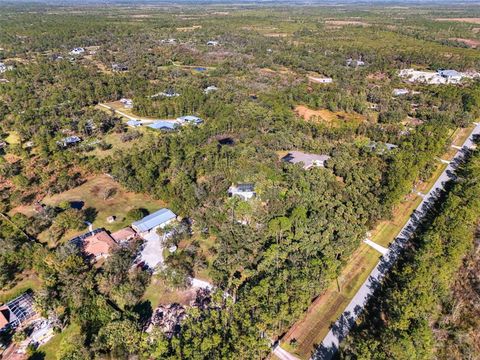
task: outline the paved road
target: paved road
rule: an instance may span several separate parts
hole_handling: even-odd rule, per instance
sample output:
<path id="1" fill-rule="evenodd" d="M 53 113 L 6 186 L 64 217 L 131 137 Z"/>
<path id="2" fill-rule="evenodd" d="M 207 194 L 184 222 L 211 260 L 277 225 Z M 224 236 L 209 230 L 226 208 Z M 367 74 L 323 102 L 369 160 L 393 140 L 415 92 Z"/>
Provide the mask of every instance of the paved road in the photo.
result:
<path id="1" fill-rule="evenodd" d="M 418 207 L 389 248 L 388 251 L 382 258 L 353 298 L 340 317 L 335 323 L 320 345 L 316 350 L 311 360 L 329 360 L 334 356 L 338 349 L 339 344 L 346 336 L 366 304 L 367 300 L 396 260 L 403 247 L 418 225 L 418 220 L 424 216 L 426 210 L 431 205 L 438 193 L 442 191 L 446 182 L 454 178 L 454 173 L 459 163 L 464 156 L 464 151 L 474 147 L 473 137 L 480 136 L 480 124 L 477 124 L 469 137 L 459 149 L 452 160 L 444 171 L 437 180 L 430 191 L 426 194 Z"/>

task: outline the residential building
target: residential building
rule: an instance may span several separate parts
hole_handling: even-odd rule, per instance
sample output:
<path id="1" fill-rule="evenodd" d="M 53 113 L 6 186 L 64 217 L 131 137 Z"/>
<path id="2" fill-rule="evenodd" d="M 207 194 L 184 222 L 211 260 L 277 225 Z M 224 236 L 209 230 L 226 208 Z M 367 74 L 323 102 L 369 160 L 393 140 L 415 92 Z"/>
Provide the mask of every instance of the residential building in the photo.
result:
<path id="1" fill-rule="evenodd" d="M 328 84 L 333 82 L 333 79 L 329 77 L 324 77 L 308 76 L 308 78 L 309 82 L 323 84 Z"/>
<path id="2" fill-rule="evenodd" d="M 168 121 L 158 120 L 148 125 L 148 127 L 156 130 L 171 131 L 175 130 L 178 126 L 178 124 L 172 121 Z"/>
<path id="3" fill-rule="evenodd" d="M 142 122 L 139 120 L 130 120 L 126 122 L 127 125 L 131 127 L 138 127 L 142 125 Z"/>
<path id="4" fill-rule="evenodd" d="M 142 233 L 149 232 L 153 230 L 156 231 L 157 228 L 163 228 L 175 220 L 177 216 L 169 209 L 163 208 L 147 216 L 140 220 L 133 222 L 131 227 L 138 233 Z"/>
<path id="5" fill-rule="evenodd" d="M 26 292 L 2 306 L 0 306 L 0 332 L 4 331 L 10 328 L 15 328 L 19 326 L 36 315 L 36 313 L 33 307 L 33 297 L 30 292 Z"/>
<path id="6" fill-rule="evenodd" d="M 346 65 L 352 67 L 356 67 L 365 66 L 365 62 L 359 59 L 355 60 L 351 58 L 350 58 L 346 60 Z"/>
<path id="7" fill-rule="evenodd" d="M 203 120 L 196 116 L 189 115 L 185 116 L 182 116 L 176 119 L 181 123 L 188 123 L 196 125 L 203 123 Z"/>
<path id="8" fill-rule="evenodd" d="M 394 96 L 401 96 L 409 94 L 409 90 L 407 89 L 394 89 L 393 92 L 392 92 Z"/>
<path id="9" fill-rule="evenodd" d="M 324 167 L 327 160 L 331 157 L 327 155 L 322 155 L 306 153 L 299 151 L 292 151 L 282 158 L 283 161 L 295 164 L 301 163 L 305 170 L 309 169 L 313 167 Z"/>
<path id="10" fill-rule="evenodd" d="M 249 183 L 245 183 L 243 184 L 239 184 L 230 186 L 228 190 L 228 197 L 232 197 L 236 196 L 241 198 L 244 200 L 248 200 L 255 197 L 256 195 L 254 184 Z"/>
<path id="11" fill-rule="evenodd" d="M 124 107 L 129 109 L 133 108 L 133 100 L 128 98 L 121 98 L 120 101 L 120 103 L 122 103 Z"/>
<path id="12" fill-rule="evenodd" d="M 80 137 L 76 136 L 69 136 L 57 141 L 58 146 L 59 145 L 65 147 L 71 146 L 77 144 L 77 143 L 82 141 Z"/>
<path id="13" fill-rule="evenodd" d="M 112 71 L 117 72 L 121 72 L 128 71 L 128 66 L 127 66 L 123 64 L 113 63 L 112 66 Z"/>
<path id="14" fill-rule="evenodd" d="M 75 48 L 70 51 L 70 55 L 82 55 L 85 51 L 85 49 L 81 47 L 77 47 Z"/>
<path id="15" fill-rule="evenodd" d="M 0 62 L 0 73 L 5 73 L 7 70 L 7 66 L 2 62 Z"/>
<path id="16" fill-rule="evenodd" d="M 137 235 L 135 231 L 130 227 L 127 227 L 112 233 L 110 235 L 116 243 L 120 244 L 120 245 L 128 242 L 134 239 Z"/>
<path id="17" fill-rule="evenodd" d="M 102 258 L 107 258 L 115 247 L 117 245 L 113 238 L 104 230 L 91 235 L 83 239 L 82 250 L 88 255 L 93 257 L 96 261 Z"/>
<path id="18" fill-rule="evenodd" d="M 213 40 L 211 40 L 207 42 L 207 45 L 210 46 L 214 46 L 214 47 L 219 45 L 219 41 Z"/>
<path id="19" fill-rule="evenodd" d="M 204 89 L 204 93 L 207 94 L 211 93 L 212 92 L 217 91 L 218 89 L 217 87 L 212 85 L 213 86 L 208 86 L 208 87 Z"/>
<path id="20" fill-rule="evenodd" d="M 446 79 L 447 83 L 458 83 L 462 80 L 463 76 L 462 74 L 455 70 L 447 70 L 442 69 L 438 70 L 438 73 L 441 77 Z"/>

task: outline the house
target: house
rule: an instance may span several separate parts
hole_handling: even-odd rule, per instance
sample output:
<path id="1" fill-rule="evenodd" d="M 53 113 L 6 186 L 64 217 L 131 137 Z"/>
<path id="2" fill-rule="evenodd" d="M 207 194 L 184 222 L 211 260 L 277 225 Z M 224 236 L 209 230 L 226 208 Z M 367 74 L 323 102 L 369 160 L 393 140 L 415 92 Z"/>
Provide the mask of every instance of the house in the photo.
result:
<path id="1" fill-rule="evenodd" d="M 346 60 L 346 65 L 350 67 L 354 67 L 365 66 L 365 62 L 361 60 L 355 60 L 351 58 L 350 58 Z"/>
<path id="2" fill-rule="evenodd" d="M 70 51 L 70 55 L 82 55 L 85 51 L 85 49 L 81 47 L 76 47 Z"/>
<path id="3" fill-rule="evenodd" d="M 196 125 L 203 123 L 203 120 L 197 116 L 187 115 L 188 116 L 183 116 L 176 119 L 181 123 L 188 123 Z"/>
<path id="4" fill-rule="evenodd" d="M 290 151 L 286 156 L 282 158 L 283 161 L 295 164 L 299 163 L 303 164 L 303 168 L 306 170 L 312 167 L 324 167 L 327 160 L 331 157 L 327 155 L 321 155 L 306 153 L 299 151 Z"/>
<path id="5" fill-rule="evenodd" d="M 458 83 L 462 80 L 463 76 L 463 75 L 455 70 L 447 70 L 441 69 L 437 71 L 440 76 L 445 79 L 446 79 L 447 83 Z"/>
<path id="6" fill-rule="evenodd" d="M 142 233 L 149 232 L 158 228 L 163 228 L 175 220 L 177 216 L 169 209 L 163 208 L 147 216 L 140 220 L 136 221 L 132 223 L 132 228 L 138 233 Z"/>
<path id="7" fill-rule="evenodd" d="M 59 141 L 57 141 L 57 144 L 61 146 L 66 147 L 77 144 L 77 143 L 82 141 L 80 137 L 76 136 L 69 136 L 64 138 Z"/>
<path id="8" fill-rule="evenodd" d="M 103 258 L 107 258 L 110 254 L 114 247 L 117 245 L 113 238 L 104 230 L 98 232 L 87 237 L 83 239 L 82 249 L 87 255 L 91 256 L 96 260 Z"/>
<path id="9" fill-rule="evenodd" d="M 208 93 L 216 91 L 219 89 L 215 86 L 208 86 L 208 87 L 204 89 L 204 93 L 206 94 L 210 94 Z"/>
<path id="10" fill-rule="evenodd" d="M 393 149 L 398 148 L 398 146 L 394 144 L 388 143 L 382 143 L 372 142 L 367 146 L 372 150 L 376 150 L 380 147 L 379 152 L 382 153 L 383 153 L 385 149 L 388 151 L 395 150 Z"/>
<path id="11" fill-rule="evenodd" d="M 171 131 L 175 130 L 178 126 L 178 124 L 174 122 L 170 121 L 168 121 L 158 120 L 148 125 L 148 127 L 156 130 Z"/>
<path id="12" fill-rule="evenodd" d="M 136 232 L 130 227 L 127 227 L 112 233 L 110 235 L 116 243 L 120 244 L 120 245 L 128 242 L 133 239 L 137 236 Z"/>
<path id="13" fill-rule="evenodd" d="M 169 39 L 165 39 L 161 40 L 161 43 L 172 44 L 176 44 L 177 40 L 175 38 L 171 38 Z"/>
<path id="14" fill-rule="evenodd" d="M 2 306 L 0 306 L 0 332 L 4 331 L 10 328 L 15 328 L 21 325 L 36 315 L 36 313 L 33 307 L 34 302 L 33 297 L 30 292 L 26 292 Z"/>
<path id="15" fill-rule="evenodd" d="M 7 70 L 7 66 L 2 62 L 0 62 L 0 73 L 5 73 Z"/>
<path id="16" fill-rule="evenodd" d="M 214 46 L 214 47 L 219 45 L 219 41 L 213 40 L 211 40 L 207 42 L 207 45 L 210 46 Z"/>
<path id="17" fill-rule="evenodd" d="M 139 120 L 130 120 L 126 122 L 127 125 L 131 127 L 138 127 L 142 125 L 142 122 Z"/>
<path id="18" fill-rule="evenodd" d="M 157 93 L 158 94 L 151 95 L 150 98 L 154 98 L 162 96 L 163 97 L 171 98 L 180 96 L 180 94 L 175 92 L 173 89 L 167 89 L 166 91 Z"/>
<path id="19" fill-rule="evenodd" d="M 256 194 L 254 184 L 245 183 L 243 184 L 239 184 L 230 186 L 228 190 L 228 196 L 230 197 L 234 197 L 236 196 L 241 198 L 244 200 L 248 200 L 256 196 Z"/>
<path id="20" fill-rule="evenodd" d="M 122 103 L 124 107 L 129 109 L 133 108 L 133 100 L 128 98 L 121 98 L 120 101 L 120 103 Z"/>
<path id="21" fill-rule="evenodd" d="M 128 71 L 128 67 L 127 66 L 123 64 L 113 63 L 112 66 L 112 71 L 117 72 L 123 72 Z"/>
<path id="22" fill-rule="evenodd" d="M 329 77 L 322 77 L 308 76 L 309 83 L 310 82 L 314 83 L 325 84 L 332 83 L 333 81 L 333 79 Z"/>
<path id="23" fill-rule="evenodd" d="M 401 96 L 409 94 L 409 90 L 407 89 L 394 89 L 392 93 L 394 97 L 395 96 Z"/>

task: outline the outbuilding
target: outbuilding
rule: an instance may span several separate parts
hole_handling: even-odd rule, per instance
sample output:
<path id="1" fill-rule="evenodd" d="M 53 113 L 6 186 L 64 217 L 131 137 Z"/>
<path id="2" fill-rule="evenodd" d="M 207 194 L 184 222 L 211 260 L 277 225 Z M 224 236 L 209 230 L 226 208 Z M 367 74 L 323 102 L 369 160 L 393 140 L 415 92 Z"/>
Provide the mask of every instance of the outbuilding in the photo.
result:
<path id="1" fill-rule="evenodd" d="M 138 233 L 143 233 L 158 229 L 159 228 L 163 228 L 175 220 L 177 216 L 169 209 L 163 208 L 147 216 L 140 220 L 136 221 L 132 223 L 132 228 Z"/>

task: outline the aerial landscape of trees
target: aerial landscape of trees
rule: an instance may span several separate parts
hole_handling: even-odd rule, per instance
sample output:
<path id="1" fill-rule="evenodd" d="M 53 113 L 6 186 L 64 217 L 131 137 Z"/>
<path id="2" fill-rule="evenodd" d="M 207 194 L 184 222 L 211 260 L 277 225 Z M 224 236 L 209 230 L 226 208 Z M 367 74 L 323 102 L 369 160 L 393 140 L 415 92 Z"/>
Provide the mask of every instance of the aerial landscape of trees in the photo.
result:
<path id="1" fill-rule="evenodd" d="M 13 66 L 0 77 L 0 156 L 0 287 L 6 301 L 26 278 L 35 277 L 35 301 L 40 313 L 54 322 L 58 341 L 54 359 L 127 358 L 132 355 L 158 359 L 258 359 L 268 357 L 272 342 L 280 338 L 341 273 L 370 230 L 380 222 L 395 218 L 395 209 L 417 193 L 417 184 L 428 181 L 438 172 L 439 158 L 449 151 L 455 131 L 468 128 L 480 116 L 480 84 L 477 77 L 459 84 L 429 85 L 403 81 L 397 71 L 410 67 L 434 71 L 445 68 L 468 72 L 480 70 L 480 53 L 457 39 L 479 39 L 473 23 L 437 21 L 449 14 L 448 8 L 388 9 L 381 6 L 342 8 L 324 6 L 224 7 L 181 6 L 169 9 L 152 6 L 84 7 L 25 4 L 16 6 L 0 5 L 0 61 Z M 342 358 L 430 358 L 434 353 L 448 359 L 445 337 L 453 345 L 457 359 L 479 353 L 472 340 L 457 342 L 449 332 L 474 330 L 476 321 L 461 323 L 452 315 L 456 297 L 464 291 L 474 298 L 473 284 L 453 283 L 466 254 L 474 248 L 475 227 L 479 211 L 479 151 L 473 153 L 412 241 L 341 350 Z M 143 245 L 136 242 L 116 249 L 103 262 L 91 263 L 69 240 L 90 230 L 92 223 L 115 227 L 142 219 L 152 209 L 143 203 L 112 210 L 112 225 L 98 215 L 101 204 L 113 204 L 124 195 L 145 197 L 172 210 L 188 229 L 167 240 L 164 269 L 157 274 L 134 264 Z M 146 332 L 154 306 L 147 295 L 158 280 L 162 285 L 160 303 L 188 289 L 192 278 L 199 275 L 214 285 L 209 306 L 189 308 L 180 330 L 168 335 L 157 329 Z M 205 120 L 200 126 L 182 126 L 171 132 L 128 126 L 126 115 L 146 122 L 195 114 Z M 52 201 L 103 175 L 113 184 L 83 195 L 95 199 L 93 205 L 77 204 L 67 195 L 63 201 Z M 304 168 L 281 160 L 292 150 L 329 155 L 325 167 Z M 226 196 L 229 186 L 239 183 L 254 183 L 257 197 L 248 202 Z M 466 260 L 461 272 L 472 273 L 478 262 L 473 255 Z M 321 84 L 309 80 L 309 76 L 329 76 L 333 83 Z M 40 347 L 32 354 L 50 359 L 52 354 Z M 478 9 L 457 9 L 460 16 L 478 14 Z M 78 136 L 79 144 L 65 146 L 65 137 Z M 84 46 L 85 55 L 70 55 L 71 48 Z M 117 104 L 121 98 L 132 99 L 132 109 Z M 347 59 L 362 59 L 364 66 L 348 66 Z M 406 96 L 392 96 L 393 89 L 408 89 Z M 126 71 L 113 71 L 112 64 L 124 64 Z M 469 299 L 470 304 L 463 317 L 476 313 Z M 212 39 L 220 45 L 206 45 Z"/>

